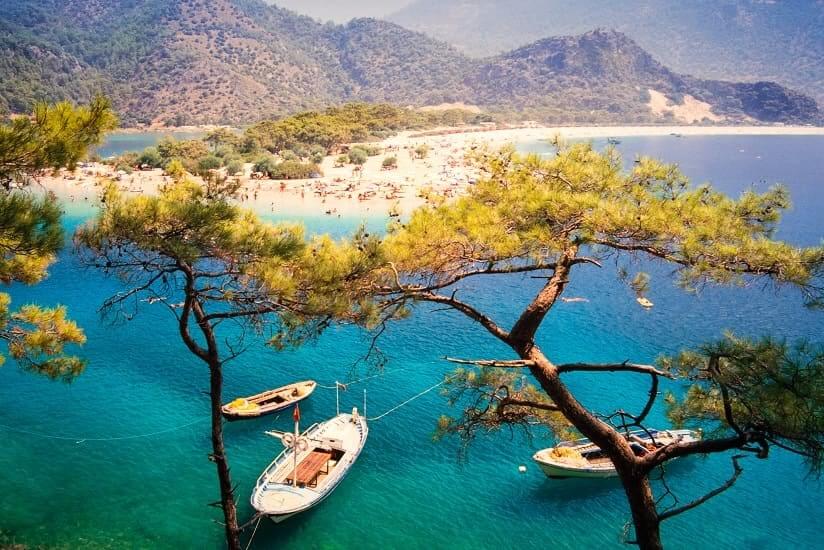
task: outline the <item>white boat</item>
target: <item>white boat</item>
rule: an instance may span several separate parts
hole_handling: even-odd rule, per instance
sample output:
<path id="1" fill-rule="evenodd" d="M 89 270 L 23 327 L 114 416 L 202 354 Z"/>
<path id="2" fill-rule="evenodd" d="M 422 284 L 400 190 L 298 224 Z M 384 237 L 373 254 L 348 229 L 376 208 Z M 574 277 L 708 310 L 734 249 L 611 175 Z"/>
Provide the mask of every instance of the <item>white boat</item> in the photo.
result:
<path id="1" fill-rule="evenodd" d="M 267 516 L 277 523 L 317 505 L 329 495 L 344 478 L 358 457 L 367 439 L 368 429 L 366 419 L 354 408 L 351 414 L 345 413 L 319 424 L 315 424 L 298 437 L 290 433 L 266 432 L 271 435 L 281 438 L 286 448 L 265 470 L 259 478 L 251 496 L 251 506 L 261 514 Z"/>
<path id="2" fill-rule="evenodd" d="M 256 418 L 283 410 L 310 396 L 317 387 L 317 383 L 312 380 L 295 383 L 247 397 L 237 399 L 222 406 L 222 412 L 224 417 L 231 421 L 242 419 Z"/>
<path id="3" fill-rule="evenodd" d="M 533 455 L 533 459 L 549 478 L 605 478 L 618 476 L 613 464 L 600 448 L 588 439 L 561 442 L 556 447 L 540 450 Z M 630 432 L 627 438 L 633 451 L 640 456 L 670 443 L 683 441 L 688 442 L 700 439 L 700 434 L 691 430 L 642 430 Z"/>

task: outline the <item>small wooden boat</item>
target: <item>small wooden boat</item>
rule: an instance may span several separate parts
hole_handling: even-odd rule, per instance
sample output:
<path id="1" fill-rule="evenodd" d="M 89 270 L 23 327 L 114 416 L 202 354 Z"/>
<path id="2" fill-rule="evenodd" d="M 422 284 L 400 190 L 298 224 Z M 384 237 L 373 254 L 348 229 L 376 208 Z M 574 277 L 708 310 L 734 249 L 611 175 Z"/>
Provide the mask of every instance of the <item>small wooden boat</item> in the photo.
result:
<path id="1" fill-rule="evenodd" d="M 251 504 L 254 509 L 277 523 L 315 506 L 325 499 L 341 482 L 357 459 L 367 439 L 368 429 L 366 420 L 355 408 L 351 413 L 341 414 L 325 422 L 314 425 L 297 437 L 291 433 L 266 432 L 270 435 L 280 438 L 286 448 L 261 474 L 251 495 Z"/>
<path id="2" fill-rule="evenodd" d="M 549 478 L 605 478 L 618 476 L 614 465 L 602 450 L 588 439 L 561 442 L 555 447 L 541 450 L 533 455 L 533 459 Z M 636 455 L 641 456 L 665 445 L 682 441 L 686 442 L 700 440 L 700 434 L 690 430 L 645 430 L 631 432 L 626 437 Z"/>
<path id="3" fill-rule="evenodd" d="M 647 309 L 652 308 L 654 304 L 650 300 L 645 297 L 637 297 L 637 302 L 643 307 Z"/>
<path id="4" fill-rule="evenodd" d="M 317 383 L 311 380 L 292 384 L 251 396 L 237 399 L 222 406 L 222 412 L 225 418 L 232 420 L 255 418 L 276 412 L 284 409 L 308 397 L 316 389 Z"/>

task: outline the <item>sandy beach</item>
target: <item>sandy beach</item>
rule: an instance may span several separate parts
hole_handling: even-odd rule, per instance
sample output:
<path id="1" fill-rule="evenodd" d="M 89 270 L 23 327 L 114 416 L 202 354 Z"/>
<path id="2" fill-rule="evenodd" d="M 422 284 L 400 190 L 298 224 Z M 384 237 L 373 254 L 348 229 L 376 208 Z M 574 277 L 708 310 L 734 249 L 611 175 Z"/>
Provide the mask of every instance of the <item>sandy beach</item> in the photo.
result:
<path id="1" fill-rule="evenodd" d="M 261 213 L 283 217 L 296 216 L 385 217 L 389 214 L 407 214 L 425 201 L 421 194 L 432 192 L 450 197 L 461 195 L 478 176 L 466 161 L 466 155 L 471 149 L 485 146 L 495 148 L 509 144 L 530 142 L 559 136 L 563 139 L 615 138 L 639 136 L 776 135 L 824 135 L 824 127 L 744 126 L 605 126 L 601 127 L 536 127 L 498 130 L 478 129 L 441 129 L 424 132 L 403 132 L 380 143 L 383 153 L 368 159 L 360 170 L 351 165 L 337 166 L 334 156 L 326 157 L 322 164 L 323 177 L 309 180 L 276 180 L 254 179 L 249 163 L 240 179 L 243 185 L 240 202 Z M 65 173 L 41 178 L 39 183 L 68 202 L 92 203 L 96 200 L 102 180 L 115 179 L 124 191 L 131 193 L 154 193 L 168 179 L 161 170 L 136 171 L 131 174 L 115 174 L 109 166 L 93 163 L 84 165 L 73 173 Z M 429 145 L 429 153 L 425 159 L 415 158 L 414 149 L 423 144 Z M 384 169 L 381 163 L 389 156 L 397 157 L 397 169 Z"/>

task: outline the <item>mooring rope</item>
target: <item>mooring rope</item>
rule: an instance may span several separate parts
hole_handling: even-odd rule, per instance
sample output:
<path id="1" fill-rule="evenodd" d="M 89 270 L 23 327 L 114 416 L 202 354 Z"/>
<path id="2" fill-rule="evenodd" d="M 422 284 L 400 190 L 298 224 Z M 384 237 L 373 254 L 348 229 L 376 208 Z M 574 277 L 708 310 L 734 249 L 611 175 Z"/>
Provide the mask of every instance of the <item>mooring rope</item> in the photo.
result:
<path id="1" fill-rule="evenodd" d="M 408 399 L 404 401 L 392 408 L 382 414 L 375 417 L 367 418 L 370 422 L 379 420 L 406 405 L 441 386 L 449 381 L 453 377 L 449 377 L 438 383 L 428 388 Z"/>
<path id="2" fill-rule="evenodd" d="M 252 534 L 248 542 L 245 550 L 249 549 L 254 539 L 257 530 L 260 524 L 263 517 L 263 515 L 261 514 L 257 514 L 257 522 L 254 529 Z"/>
<path id="3" fill-rule="evenodd" d="M 336 381 L 335 385 L 328 386 L 319 384 L 318 387 L 325 389 L 329 389 L 334 390 L 338 387 L 346 388 L 346 387 L 379 377 L 387 375 L 406 370 L 405 368 L 400 368 L 391 371 L 385 372 L 381 372 L 373 375 L 349 382 L 344 383 Z"/>
<path id="4" fill-rule="evenodd" d="M 100 442 L 117 441 L 152 437 L 184 429 L 209 419 L 211 417 L 205 417 L 186 424 L 149 433 L 126 436 L 110 437 L 105 438 L 95 437 L 80 437 L 60 436 L 41 433 L 17 428 L 0 423 L 0 429 L 47 439 L 74 441 L 78 444 L 86 442 Z"/>

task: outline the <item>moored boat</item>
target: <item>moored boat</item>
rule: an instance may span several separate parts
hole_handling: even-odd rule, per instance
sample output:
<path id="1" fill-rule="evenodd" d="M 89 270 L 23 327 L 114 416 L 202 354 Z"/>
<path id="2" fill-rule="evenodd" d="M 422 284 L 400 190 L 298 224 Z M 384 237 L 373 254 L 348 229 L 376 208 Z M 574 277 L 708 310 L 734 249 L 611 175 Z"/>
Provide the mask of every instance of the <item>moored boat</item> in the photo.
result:
<path id="1" fill-rule="evenodd" d="M 280 411 L 308 397 L 316 389 L 317 385 L 316 381 L 309 380 L 295 383 L 247 397 L 237 399 L 222 406 L 222 412 L 225 418 L 232 420 L 255 418 Z"/>
<path id="2" fill-rule="evenodd" d="M 549 478 L 605 478 L 618 476 L 615 468 L 608 456 L 596 445 L 588 439 L 561 442 L 556 447 L 540 450 L 533 455 L 533 459 Z M 691 430 L 643 430 L 630 432 L 626 437 L 636 455 L 641 456 L 665 445 L 683 441 L 688 442 L 700 439 L 700 434 Z"/>
<path id="3" fill-rule="evenodd" d="M 251 495 L 251 505 L 259 513 L 268 517 L 277 523 L 315 506 L 325 499 L 341 482 L 357 459 L 366 441 L 368 430 L 366 419 L 355 409 L 350 413 L 340 414 L 325 422 L 314 425 L 297 437 L 291 433 L 268 433 L 280 438 L 286 448 L 261 474 Z"/>

